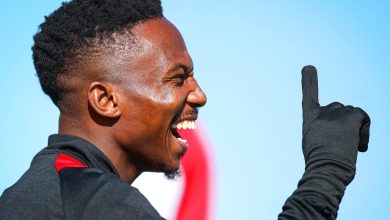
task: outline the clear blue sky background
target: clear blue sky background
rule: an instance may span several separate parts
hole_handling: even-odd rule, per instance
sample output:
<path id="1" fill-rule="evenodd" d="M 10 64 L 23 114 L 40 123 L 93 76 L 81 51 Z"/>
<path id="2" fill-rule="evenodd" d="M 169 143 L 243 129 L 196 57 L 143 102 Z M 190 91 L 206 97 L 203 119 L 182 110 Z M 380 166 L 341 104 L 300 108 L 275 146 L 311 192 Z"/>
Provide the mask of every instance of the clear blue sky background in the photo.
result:
<path id="1" fill-rule="evenodd" d="M 359 155 L 355 180 L 348 188 L 340 208 L 339 219 L 386 219 L 390 204 L 390 148 L 389 144 L 390 130 L 390 75 L 389 71 L 390 45 L 390 3 L 383 1 L 330 0 L 326 1 L 257 1 L 253 0 L 231 1 L 164 1 L 165 14 L 182 32 L 195 64 L 195 72 L 199 82 L 208 96 L 208 104 L 201 112 L 201 119 L 212 143 L 217 173 L 215 219 L 275 219 L 285 200 L 295 188 L 303 172 L 304 161 L 301 151 L 301 96 L 300 73 L 302 66 L 312 64 L 317 67 L 319 74 L 320 102 L 326 104 L 335 101 L 363 107 L 372 118 L 371 139 L 368 152 Z M 1 78 L 0 139 L 0 193 L 17 180 L 28 167 L 33 155 L 46 145 L 48 135 L 56 132 L 58 112 L 47 97 L 41 92 L 31 58 L 32 35 L 37 31 L 37 26 L 43 21 L 43 17 L 59 6 L 61 1 L 55 0 L 36 0 L 32 1 L 0 1 L 0 74 Z"/>

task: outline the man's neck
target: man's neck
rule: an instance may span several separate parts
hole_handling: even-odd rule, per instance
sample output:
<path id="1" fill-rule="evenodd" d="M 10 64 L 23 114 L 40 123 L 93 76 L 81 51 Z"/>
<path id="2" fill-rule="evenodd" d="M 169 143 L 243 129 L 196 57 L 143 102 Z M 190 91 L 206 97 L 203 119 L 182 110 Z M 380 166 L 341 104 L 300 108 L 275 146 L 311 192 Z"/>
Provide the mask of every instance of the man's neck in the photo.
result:
<path id="1" fill-rule="evenodd" d="M 112 133 L 111 127 L 101 126 L 94 123 L 95 122 L 84 121 L 81 119 L 74 119 L 73 117 L 69 117 L 63 114 L 60 114 L 59 123 L 59 134 L 64 134 L 77 136 L 86 140 L 91 143 L 101 151 L 112 163 L 118 172 L 122 180 L 130 184 L 138 177 L 141 173 L 131 161 L 127 155 L 128 153 L 124 151 L 121 147 L 117 145 Z"/>

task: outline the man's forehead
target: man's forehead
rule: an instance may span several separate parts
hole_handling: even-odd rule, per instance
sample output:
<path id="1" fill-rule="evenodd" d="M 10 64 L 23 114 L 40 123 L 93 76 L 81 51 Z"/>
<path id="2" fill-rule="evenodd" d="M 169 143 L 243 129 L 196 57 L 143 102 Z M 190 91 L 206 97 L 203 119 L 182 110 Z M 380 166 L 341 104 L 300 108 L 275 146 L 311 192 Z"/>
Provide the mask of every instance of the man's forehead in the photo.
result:
<path id="1" fill-rule="evenodd" d="M 118 47 L 118 50 L 109 49 L 104 55 L 98 58 L 111 75 L 127 75 L 123 71 L 130 73 L 134 73 L 132 77 L 140 76 L 142 78 L 147 75 L 151 76 L 160 73 L 162 74 L 175 71 L 175 68 L 182 67 L 187 70 L 193 67 L 192 61 L 188 53 L 183 39 L 180 33 L 174 25 L 165 18 L 153 18 L 138 24 L 131 28 L 124 31 L 125 35 L 120 33 L 111 36 L 115 39 L 113 43 L 114 48 Z M 123 44 L 129 44 L 130 47 L 123 47 Z M 97 67 L 95 63 L 93 68 Z M 155 74 L 149 74 L 153 72 Z"/>
<path id="2" fill-rule="evenodd" d="M 141 59 L 148 57 L 151 59 L 159 57 L 158 60 L 154 60 L 154 62 L 165 61 L 169 65 L 169 69 L 174 68 L 179 65 L 186 66 L 188 68 L 192 68 L 192 61 L 189 55 L 184 41 L 180 33 L 176 27 L 170 22 L 164 18 L 156 18 L 141 23 L 137 25 L 132 29 L 132 33 L 134 34 L 136 43 L 139 50 L 139 54 Z"/>
<path id="3" fill-rule="evenodd" d="M 176 27 L 170 22 L 164 18 L 154 18 L 156 19 L 151 19 L 141 23 L 132 28 L 132 32 L 135 36 L 137 43 L 142 43 L 146 50 L 152 47 L 155 49 L 174 50 L 178 52 L 182 52 L 186 51 L 186 47 L 183 39 L 180 33 Z"/>

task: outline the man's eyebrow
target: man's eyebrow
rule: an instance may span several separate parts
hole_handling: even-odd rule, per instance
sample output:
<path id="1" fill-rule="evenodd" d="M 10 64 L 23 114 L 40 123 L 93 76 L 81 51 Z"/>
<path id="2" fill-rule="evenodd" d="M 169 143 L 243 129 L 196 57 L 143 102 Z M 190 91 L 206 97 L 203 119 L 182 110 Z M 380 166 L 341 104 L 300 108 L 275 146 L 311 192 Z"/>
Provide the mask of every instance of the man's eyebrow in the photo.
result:
<path id="1" fill-rule="evenodd" d="M 187 65 L 179 63 L 180 64 L 175 64 L 174 66 L 170 68 L 168 72 L 173 72 L 177 71 L 181 69 L 184 70 L 185 73 L 191 73 L 193 70 L 193 65 Z"/>

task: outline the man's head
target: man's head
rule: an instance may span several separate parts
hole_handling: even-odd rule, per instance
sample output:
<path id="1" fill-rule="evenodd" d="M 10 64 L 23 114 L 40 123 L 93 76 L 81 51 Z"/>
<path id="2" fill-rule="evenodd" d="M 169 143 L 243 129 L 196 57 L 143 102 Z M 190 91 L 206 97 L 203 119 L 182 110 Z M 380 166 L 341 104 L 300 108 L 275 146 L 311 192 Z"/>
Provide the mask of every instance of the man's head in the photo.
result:
<path id="1" fill-rule="evenodd" d="M 129 0 L 76 0 L 66 4 L 49 16 L 41 26 L 41 31 L 34 36 L 35 43 L 33 47 L 34 61 L 42 87 L 60 109 L 67 132 L 85 137 L 95 144 L 100 137 L 109 141 L 109 146 L 102 150 L 113 160 L 114 165 L 128 161 L 138 172 L 149 171 L 163 171 L 169 174 L 179 169 L 180 156 L 183 156 L 188 146 L 180 137 L 175 127 L 183 121 L 194 121 L 197 117 L 197 108 L 205 104 L 206 98 L 193 76 L 193 64 L 180 33 L 162 14 L 160 1 L 144 0 L 135 1 Z"/>
<path id="2" fill-rule="evenodd" d="M 138 23 L 153 18 L 163 17 L 162 13 L 161 2 L 157 0 L 74 0 L 74 1 L 63 3 L 61 7 L 45 18 L 45 22 L 40 25 L 40 29 L 34 37 L 33 56 L 34 62 L 43 91 L 48 95 L 56 105 L 59 105 L 63 98 L 72 88 L 67 82 L 73 69 L 84 62 L 89 58 L 103 52 L 99 47 L 111 45 L 107 41 L 115 41 L 115 37 L 111 34 L 118 32 L 124 32 L 127 26 L 129 29 Z M 126 43 L 123 47 L 128 46 L 131 42 Z"/>

